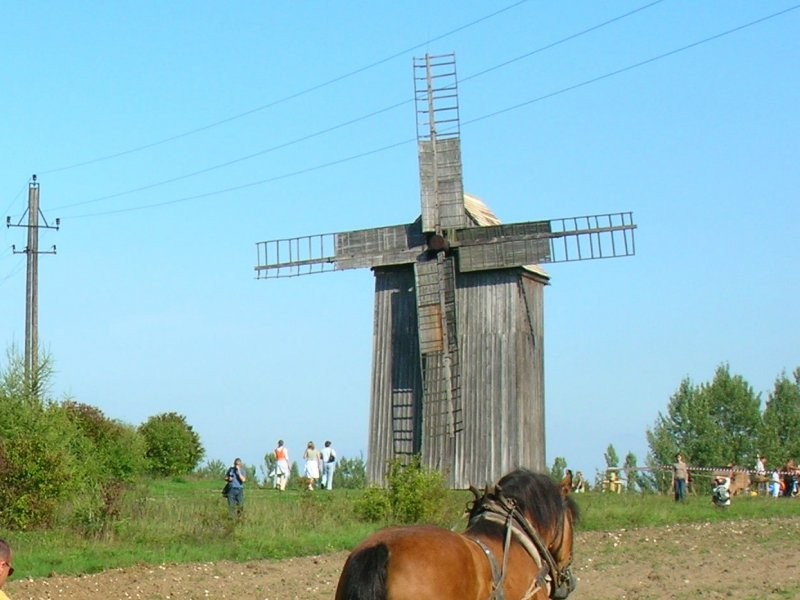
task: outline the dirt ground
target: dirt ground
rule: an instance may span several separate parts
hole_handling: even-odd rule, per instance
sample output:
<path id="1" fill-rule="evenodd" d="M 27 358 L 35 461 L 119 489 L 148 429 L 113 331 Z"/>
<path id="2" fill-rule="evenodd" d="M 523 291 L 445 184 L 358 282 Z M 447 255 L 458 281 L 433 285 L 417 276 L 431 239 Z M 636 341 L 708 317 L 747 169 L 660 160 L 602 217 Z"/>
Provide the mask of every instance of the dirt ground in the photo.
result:
<path id="1" fill-rule="evenodd" d="M 733 600 L 760 600 L 800 598 L 800 518 L 790 519 L 702 524 L 577 534 L 574 569 L 580 583 L 569 600 L 643 599 L 668 600 L 688 597 Z M 6 590 L 13 600 L 67 599 L 74 600 L 189 599 L 332 600 L 340 570 L 348 553 L 340 553 L 281 561 L 225 562 L 184 565 L 138 566 L 79 577 L 56 577 L 8 582 Z"/>

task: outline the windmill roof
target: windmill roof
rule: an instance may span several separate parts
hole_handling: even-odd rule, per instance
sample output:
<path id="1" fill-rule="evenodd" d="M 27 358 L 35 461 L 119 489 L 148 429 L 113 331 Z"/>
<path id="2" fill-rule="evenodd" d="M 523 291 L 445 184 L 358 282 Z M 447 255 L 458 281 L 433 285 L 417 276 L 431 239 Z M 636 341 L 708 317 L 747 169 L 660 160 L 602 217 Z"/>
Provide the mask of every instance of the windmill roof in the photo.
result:
<path id="1" fill-rule="evenodd" d="M 486 204 L 478 198 L 464 193 L 464 205 L 467 213 L 476 226 L 487 226 L 500 225 L 501 222 Z M 539 265 L 533 264 L 521 266 L 523 269 L 549 279 L 548 273 Z"/>

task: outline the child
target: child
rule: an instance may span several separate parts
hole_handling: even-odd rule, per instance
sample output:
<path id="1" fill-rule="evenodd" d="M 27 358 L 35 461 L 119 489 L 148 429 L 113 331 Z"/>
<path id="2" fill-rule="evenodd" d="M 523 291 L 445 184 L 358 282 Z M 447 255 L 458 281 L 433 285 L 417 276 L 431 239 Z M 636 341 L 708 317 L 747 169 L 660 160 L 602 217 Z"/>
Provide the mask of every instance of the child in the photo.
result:
<path id="1" fill-rule="evenodd" d="M 722 507 L 726 508 L 730 506 L 731 502 L 729 489 L 730 485 L 730 478 L 721 476 L 717 476 L 714 480 L 714 486 L 712 490 L 712 500 L 716 506 Z"/>

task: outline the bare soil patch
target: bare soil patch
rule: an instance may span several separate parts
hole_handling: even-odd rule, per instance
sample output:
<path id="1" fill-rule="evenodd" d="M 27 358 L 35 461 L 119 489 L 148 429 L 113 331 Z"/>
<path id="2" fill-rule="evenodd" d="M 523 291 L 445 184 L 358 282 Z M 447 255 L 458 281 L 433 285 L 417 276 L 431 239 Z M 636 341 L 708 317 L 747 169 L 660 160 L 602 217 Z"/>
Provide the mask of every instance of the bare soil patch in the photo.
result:
<path id="1" fill-rule="evenodd" d="M 664 600 L 698 598 L 735 600 L 800 598 L 800 522 L 799 518 L 712 523 L 614 531 L 579 533 L 577 537 L 574 568 L 580 584 L 569 600 Z M 338 553 L 279 561 L 223 562 L 182 565 L 138 566 L 78 577 L 56 577 L 9 582 L 5 589 L 13 600 L 78 599 L 85 600 L 178 599 L 329 600 L 333 598 L 339 574 L 348 553 Z"/>

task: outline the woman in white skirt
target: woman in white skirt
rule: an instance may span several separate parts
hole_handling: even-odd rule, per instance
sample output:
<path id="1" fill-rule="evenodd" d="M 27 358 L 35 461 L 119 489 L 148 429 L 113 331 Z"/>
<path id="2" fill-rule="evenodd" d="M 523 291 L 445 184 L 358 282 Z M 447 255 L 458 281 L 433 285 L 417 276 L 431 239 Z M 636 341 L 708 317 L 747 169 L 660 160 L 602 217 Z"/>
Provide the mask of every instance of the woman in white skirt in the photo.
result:
<path id="1" fill-rule="evenodd" d="M 320 478 L 320 458 L 319 454 L 315 449 L 314 441 L 309 441 L 303 456 L 305 463 L 304 476 L 308 482 L 307 490 L 313 490 L 315 482 Z"/>

